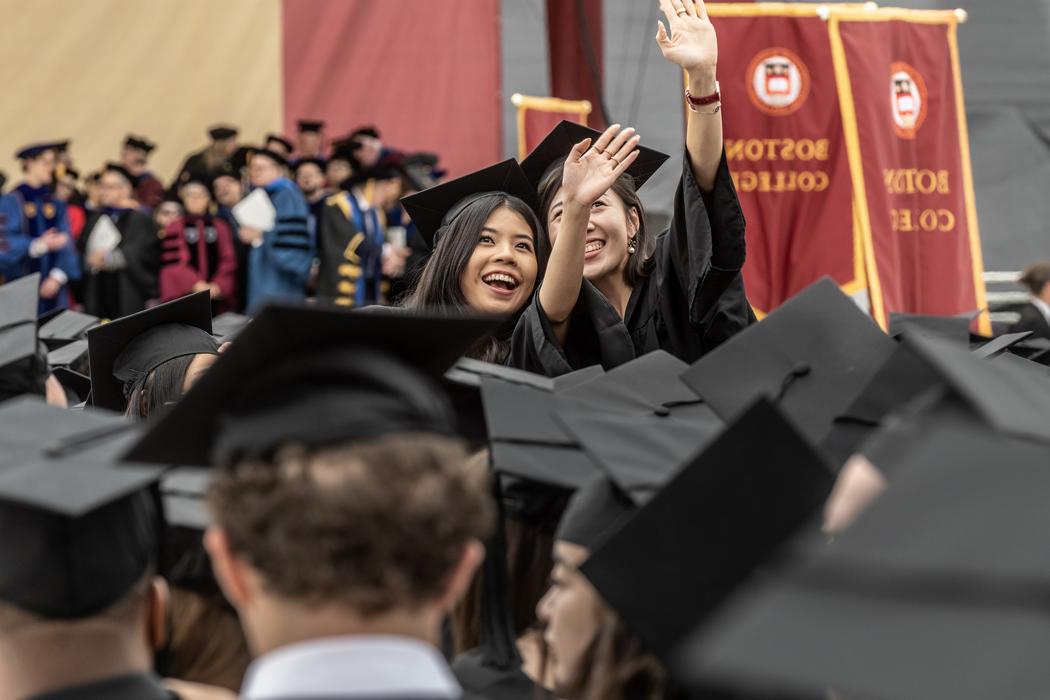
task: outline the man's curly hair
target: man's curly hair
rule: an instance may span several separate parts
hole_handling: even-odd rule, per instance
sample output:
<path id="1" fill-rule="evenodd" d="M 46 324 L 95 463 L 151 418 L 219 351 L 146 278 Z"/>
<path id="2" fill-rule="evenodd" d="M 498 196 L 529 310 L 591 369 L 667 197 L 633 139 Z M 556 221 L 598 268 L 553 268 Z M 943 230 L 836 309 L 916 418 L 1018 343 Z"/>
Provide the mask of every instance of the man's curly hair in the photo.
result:
<path id="1" fill-rule="evenodd" d="M 440 596 L 468 541 L 487 539 L 493 524 L 493 506 L 486 473 L 471 467 L 462 441 L 430 434 L 392 434 L 368 440 L 314 450 L 290 445 L 278 451 L 272 462 L 248 460 L 219 469 L 209 497 L 216 521 L 226 532 L 230 547 L 262 574 L 271 593 L 307 605 L 344 604 L 361 616 L 372 616 L 397 608 L 414 608 Z"/>

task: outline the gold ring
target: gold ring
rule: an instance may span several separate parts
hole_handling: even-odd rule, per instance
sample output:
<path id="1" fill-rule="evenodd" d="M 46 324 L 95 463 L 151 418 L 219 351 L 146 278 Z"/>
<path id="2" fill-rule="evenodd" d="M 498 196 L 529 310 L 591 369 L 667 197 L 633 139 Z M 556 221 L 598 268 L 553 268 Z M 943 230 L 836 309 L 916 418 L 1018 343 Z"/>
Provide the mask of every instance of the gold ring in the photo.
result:
<path id="1" fill-rule="evenodd" d="M 677 13 L 678 16 L 686 15 L 689 14 L 688 10 L 682 9 L 680 9 Z"/>
<path id="2" fill-rule="evenodd" d="M 615 165 L 615 167 L 618 167 L 620 163 L 615 157 L 611 156 L 609 156 L 609 160 L 613 162 Z"/>

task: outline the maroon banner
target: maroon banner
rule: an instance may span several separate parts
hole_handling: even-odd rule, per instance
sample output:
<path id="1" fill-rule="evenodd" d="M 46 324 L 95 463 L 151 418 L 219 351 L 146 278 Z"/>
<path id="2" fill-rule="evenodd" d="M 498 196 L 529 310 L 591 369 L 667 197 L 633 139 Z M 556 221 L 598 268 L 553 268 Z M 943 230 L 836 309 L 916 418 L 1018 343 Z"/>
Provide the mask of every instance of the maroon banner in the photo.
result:
<path id="1" fill-rule="evenodd" d="M 854 227 L 851 181 L 827 26 L 811 9 L 803 13 L 789 7 L 756 5 L 708 7 L 719 39 L 719 80 L 723 99 L 726 154 L 747 222 L 747 258 L 744 275 L 748 297 L 758 313 L 768 313 L 804 287 L 828 274 L 850 295 L 865 290 L 864 254 Z"/>

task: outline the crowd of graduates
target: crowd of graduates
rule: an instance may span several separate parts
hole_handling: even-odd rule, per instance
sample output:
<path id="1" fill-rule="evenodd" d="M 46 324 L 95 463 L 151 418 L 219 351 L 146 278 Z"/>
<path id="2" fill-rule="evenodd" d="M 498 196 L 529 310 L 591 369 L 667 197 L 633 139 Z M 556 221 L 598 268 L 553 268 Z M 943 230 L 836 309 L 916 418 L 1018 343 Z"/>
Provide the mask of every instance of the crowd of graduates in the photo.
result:
<path id="1" fill-rule="evenodd" d="M 5 194 L 0 184 L 0 279 L 12 280 L 34 272 L 41 272 L 40 312 L 72 307 L 103 318 L 116 318 L 207 288 L 217 312 L 250 312 L 267 299 L 321 298 L 346 306 L 390 303 L 406 290 L 405 277 L 425 252 L 398 201 L 402 195 L 425 188 L 443 175 L 433 153 L 406 154 L 384 146 L 375 127 L 361 127 L 327 145 L 322 121 L 299 120 L 296 143 L 278 134 L 268 134 L 258 146 L 241 145 L 237 128 L 221 125 L 208 129 L 209 145 L 187 156 L 172 184 L 166 186 L 147 168 L 155 143 L 132 133 L 124 140 L 117 159 L 81 176 L 70 141 L 34 143 L 17 152 L 23 179 Z M 246 224 L 236 215 L 236 207 L 253 188 L 263 190 L 275 211 L 274 225 L 263 231 Z"/>
<path id="2" fill-rule="evenodd" d="M 1046 697 L 1044 584 L 1050 571 L 1042 540 L 1050 482 L 1050 341 L 1034 342 L 1031 329 L 987 338 L 970 333 L 970 319 L 898 315 L 885 332 L 828 278 L 817 281 L 760 321 L 752 314 L 742 280 L 745 224 L 723 153 L 715 34 L 700 0 L 659 0 L 665 17 L 655 38 L 666 59 L 687 72 L 685 157 L 668 230 L 650 231 L 637 191 L 668 158 L 617 124 L 601 132 L 563 121 L 523 161 L 508 160 L 444 182 L 418 182 L 399 201 L 423 252 L 411 282 L 393 304 L 376 304 L 397 275 L 386 254 L 408 261 L 385 218 L 416 166 L 435 178 L 433 158 L 388 158 L 374 131 L 354 135 L 374 164 L 348 160 L 345 182 L 366 181 L 326 195 L 315 231 L 307 202 L 323 171 L 316 155 L 299 158 L 299 188 L 280 173 L 296 157 L 268 144 L 247 157 L 248 180 L 273 203 L 273 226 L 252 229 L 237 216 L 242 181 L 219 173 L 237 150 L 229 132 L 215 133 L 215 151 L 192 156 L 179 176 L 182 211 L 158 189 L 160 263 L 204 270 L 210 239 L 230 238 L 208 266 L 224 276 L 179 274 L 181 292 L 142 298 L 145 308 L 104 316 L 91 312 L 89 299 L 132 285 L 130 231 L 117 216 L 86 245 L 69 248 L 57 198 L 36 236 L 17 230 L 8 249 L 35 263 L 0 287 L 0 698 L 44 700 L 247 698 L 670 700 L 807 698 L 921 700 Z M 338 273 L 359 286 L 371 225 L 356 220 L 360 196 L 388 229 L 374 244 L 382 275 L 362 302 L 356 285 L 307 303 L 309 268 L 329 217 L 346 226 Z M 235 239 L 248 244 L 247 314 L 237 314 L 237 273 Z M 1033 268 L 1026 277 L 1037 312 L 1050 294 L 1050 268 Z M 131 202 L 134 177 L 111 166 L 102 175 Z M 232 219 L 211 211 L 207 180 Z M 25 159 L 31 185 L 40 153 Z"/>

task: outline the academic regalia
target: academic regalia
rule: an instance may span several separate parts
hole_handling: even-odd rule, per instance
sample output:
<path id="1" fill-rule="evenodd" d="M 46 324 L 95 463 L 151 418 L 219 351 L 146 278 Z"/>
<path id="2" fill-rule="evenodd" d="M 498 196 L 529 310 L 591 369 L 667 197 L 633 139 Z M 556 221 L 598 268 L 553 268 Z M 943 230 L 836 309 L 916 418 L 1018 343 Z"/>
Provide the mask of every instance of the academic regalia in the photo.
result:
<path id="1" fill-rule="evenodd" d="M 40 272 L 42 279 L 53 277 L 64 280 L 62 288 L 53 299 L 40 299 L 38 307 L 40 314 L 56 308 L 68 308 L 68 282 L 80 279 L 81 271 L 72 237 L 66 246 L 56 252 L 46 252 L 35 259 L 30 253 L 31 243 L 51 228 L 70 236 L 71 231 L 65 204 L 55 199 L 49 186 L 34 187 L 22 182 L 11 193 L 16 199 L 21 210 L 19 231 L 23 239 L 22 243 L 12 243 L 12 248 L 20 249 L 25 245 L 26 254 L 5 272 L 4 276 L 11 279 L 33 272 Z"/>
<path id="2" fill-rule="evenodd" d="M 160 301 L 168 301 L 192 292 L 195 284 L 201 281 L 216 284 L 222 292 L 222 299 L 212 301 L 215 315 L 236 308 L 236 255 L 233 244 L 233 235 L 225 221 L 221 217 L 185 215 L 173 221 L 163 233 L 161 267 L 159 278 Z"/>
<path id="3" fill-rule="evenodd" d="M 24 394 L 44 395 L 48 366 L 45 346 L 37 339 L 36 312 L 40 277 L 37 272 L 0 286 L 0 402 Z"/>
<path id="4" fill-rule="evenodd" d="M 91 214 L 85 225 L 85 232 L 77 242 L 85 272 L 83 283 L 82 301 L 86 312 L 105 318 L 119 318 L 146 308 L 147 301 L 158 298 L 158 276 L 160 269 L 161 245 L 156 226 L 150 217 L 138 210 L 118 208 L 107 208 Z M 88 269 L 86 253 L 93 229 L 103 215 L 110 217 L 121 235 L 121 239 L 115 251 L 123 258 L 123 265 L 116 269 L 95 271 Z"/>
<path id="5" fill-rule="evenodd" d="M 1050 339 L 1050 318 L 1048 318 L 1047 313 L 1034 303 L 1029 302 L 1020 309 L 1020 316 L 1017 322 L 1011 326 L 1010 331 L 1013 332 L 1032 331 L 1034 336 L 1038 338 Z"/>
<path id="6" fill-rule="evenodd" d="M 317 289 L 317 297 L 331 300 L 340 306 L 359 307 L 379 303 L 378 280 L 374 273 L 377 260 L 381 266 L 382 243 L 382 231 L 376 210 L 361 202 L 352 191 L 342 191 L 326 199 L 318 219 L 317 242 L 320 265 Z"/>
<path id="7" fill-rule="evenodd" d="M 663 349 L 686 362 L 693 362 L 756 320 L 745 294 L 740 271 L 745 260 L 744 219 L 724 154 L 711 193 L 702 193 L 693 172 L 686 153 L 669 229 L 656 237 L 650 274 L 633 289 L 623 318 L 594 286 L 584 279 L 578 300 L 571 314 L 565 344 L 559 343 L 536 295 L 521 317 L 512 342 L 511 364 L 536 372 L 556 375 L 596 363 L 608 369 L 656 349 Z M 584 137 L 596 137 L 598 132 L 564 122 L 521 164 L 537 186 L 548 167 Z M 662 162 L 657 152 L 649 150 L 632 165 L 645 164 L 645 172 L 631 172 L 639 187 Z"/>
<path id="8" fill-rule="evenodd" d="M 305 298 L 307 283 L 314 256 L 314 247 L 310 238 L 308 225 L 309 209 L 298 187 L 291 180 L 281 177 L 266 185 L 264 189 L 276 211 L 275 227 L 264 232 L 258 244 L 253 246 L 249 253 L 248 297 L 247 306 L 249 313 L 255 312 L 268 300 L 300 300 Z"/>
<path id="9" fill-rule="evenodd" d="M 244 313 L 246 308 L 248 288 L 248 263 L 251 246 L 241 241 L 238 234 L 239 225 L 231 209 L 220 205 L 217 210 L 217 216 L 225 221 L 231 231 L 236 263 L 235 276 L 235 298 L 236 304 L 234 311 Z"/>
<path id="10" fill-rule="evenodd" d="M 47 620 L 74 621 L 95 617 L 126 597 L 140 580 L 157 565 L 162 517 L 154 489 L 163 468 L 147 465 L 115 462 L 134 426 L 119 416 L 104 413 L 72 411 L 49 406 L 43 400 L 27 397 L 0 405 L 0 468 L 5 476 L 0 488 L 0 571 L 0 601 Z M 150 675 L 129 673 L 33 696 L 50 700 L 169 699 L 173 697 Z M 55 653 L 74 654 L 73 648 Z"/>

